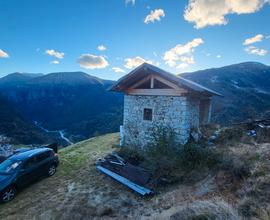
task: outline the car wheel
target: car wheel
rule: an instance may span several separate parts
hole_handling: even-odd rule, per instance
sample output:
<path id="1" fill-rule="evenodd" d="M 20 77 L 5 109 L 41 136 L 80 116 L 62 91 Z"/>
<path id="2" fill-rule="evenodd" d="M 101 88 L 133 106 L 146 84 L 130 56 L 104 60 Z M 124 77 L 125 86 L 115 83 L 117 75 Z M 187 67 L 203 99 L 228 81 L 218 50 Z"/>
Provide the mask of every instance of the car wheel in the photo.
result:
<path id="1" fill-rule="evenodd" d="M 50 165 L 50 167 L 48 169 L 48 176 L 53 176 L 56 172 L 56 166 L 54 165 Z"/>
<path id="2" fill-rule="evenodd" d="M 17 190 L 16 189 L 14 186 L 11 186 L 7 188 L 3 191 L 1 198 L 1 201 L 5 203 L 10 201 L 14 199 L 16 195 Z"/>

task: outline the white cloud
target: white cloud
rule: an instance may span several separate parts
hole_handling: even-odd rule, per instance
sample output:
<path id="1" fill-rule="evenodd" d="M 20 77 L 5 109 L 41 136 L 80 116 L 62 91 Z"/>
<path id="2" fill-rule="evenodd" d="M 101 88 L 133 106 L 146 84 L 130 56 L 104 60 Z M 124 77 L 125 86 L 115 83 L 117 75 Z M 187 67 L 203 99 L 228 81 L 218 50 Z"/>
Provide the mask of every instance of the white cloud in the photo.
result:
<path id="1" fill-rule="evenodd" d="M 150 14 L 147 15 L 144 21 L 144 23 L 148 24 L 148 23 L 152 22 L 153 23 L 156 21 L 160 21 L 162 16 L 163 18 L 165 15 L 164 10 L 162 9 L 156 9 L 154 10 L 155 11 L 151 10 Z"/>
<path id="2" fill-rule="evenodd" d="M 215 57 L 219 58 L 223 57 L 219 54 Z"/>
<path id="3" fill-rule="evenodd" d="M 52 49 L 48 50 L 46 50 L 45 53 L 51 56 L 55 57 L 59 59 L 63 59 L 65 54 L 62 52 L 58 52 Z"/>
<path id="4" fill-rule="evenodd" d="M 99 45 L 98 48 L 99 51 L 105 51 L 107 48 L 103 45 Z"/>
<path id="5" fill-rule="evenodd" d="M 88 69 L 101 69 L 107 67 L 109 64 L 106 59 L 102 56 L 98 56 L 90 54 L 83 54 L 79 57 L 78 62 L 81 67 Z"/>
<path id="6" fill-rule="evenodd" d="M 253 44 L 253 43 L 262 41 L 262 40 L 264 36 L 261 34 L 257 34 L 256 36 L 246 39 L 243 43 L 243 45 L 248 45 Z"/>
<path id="7" fill-rule="evenodd" d="M 0 50 L 0 58 L 9 58 L 9 54 L 1 49 Z"/>
<path id="8" fill-rule="evenodd" d="M 204 41 L 200 38 L 196 38 L 191 41 L 183 45 L 179 44 L 169 50 L 165 52 L 163 59 L 167 65 L 168 64 L 170 67 L 174 67 L 176 66 L 178 62 L 184 62 L 182 63 L 192 64 L 196 61 L 194 61 L 193 53 L 195 49 L 195 48 L 204 43 Z"/>
<path id="9" fill-rule="evenodd" d="M 122 69 L 118 67 L 113 67 L 112 70 L 116 73 L 125 73 L 125 70 Z"/>
<path id="10" fill-rule="evenodd" d="M 125 0 L 125 4 L 128 5 L 126 4 L 131 4 L 133 7 L 135 4 L 135 0 Z"/>
<path id="11" fill-rule="evenodd" d="M 246 47 L 245 50 L 248 54 L 252 54 L 261 56 L 265 56 L 266 55 L 268 51 L 267 50 L 258 48 L 254 46 L 248 46 L 250 47 Z"/>
<path id="12" fill-rule="evenodd" d="M 145 62 L 152 64 L 153 64 L 153 62 L 149 60 L 148 61 L 143 58 L 139 56 L 132 58 L 127 58 L 125 59 L 126 63 L 124 66 L 129 69 L 135 68 L 136 67 L 140 65 Z"/>
<path id="13" fill-rule="evenodd" d="M 186 63 L 182 63 L 180 64 L 175 68 L 182 69 L 187 68 L 189 65 Z"/>
<path id="14" fill-rule="evenodd" d="M 187 21 L 195 24 L 194 28 L 203 28 L 207 26 L 220 25 L 226 25 L 228 22 L 225 17 L 226 15 L 231 14 L 246 14 L 253 13 L 261 9 L 265 3 L 270 2 L 269 0 L 189 0 L 188 6 L 186 8 L 184 12 L 184 17 Z"/>
<path id="15" fill-rule="evenodd" d="M 53 64 L 57 64 L 61 63 L 57 60 L 53 60 L 55 61 L 52 61 L 49 63 Z"/>

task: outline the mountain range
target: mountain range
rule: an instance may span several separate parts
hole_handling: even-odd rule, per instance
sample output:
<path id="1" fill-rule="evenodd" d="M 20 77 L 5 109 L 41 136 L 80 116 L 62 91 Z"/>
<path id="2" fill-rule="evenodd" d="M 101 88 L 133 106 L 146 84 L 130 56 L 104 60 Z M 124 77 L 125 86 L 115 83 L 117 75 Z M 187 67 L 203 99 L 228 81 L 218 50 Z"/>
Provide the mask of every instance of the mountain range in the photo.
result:
<path id="1" fill-rule="evenodd" d="M 45 75 L 23 74 L 16 73 L 10 74 L 0 79 L 0 92 L 7 100 L 13 103 L 20 114 L 27 120 L 35 123 L 46 130 L 54 131 L 57 130 L 64 130 L 70 140 L 74 142 L 93 136 L 118 130 L 122 119 L 123 95 L 108 92 L 107 88 L 113 84 L 113 81 L 99 79 L 82 72 L 59 72 Z"/>
<path id="2" fill-rule="evenodd" d="M 225 97 L 215 97 L 213 100 L 213 108 L 212 121 L 223 125 L 227 125 L 249 119 L 270 117 L 270 67 L 261 63 L 253 62 L 247 62 L 223 67 L 208 69 L 194 72 L 181 74 L 184 77 L 221 93 Z"/>
<path id="3" fill-rule="evenodd" d="M 68 139 L 74 142 L 101 134 L 118 131 L 122 122 L 123 100 L 123 94 L 113 93 L 107 90 L 115 81 L 105 80 L 87 74 L 83 72 L 59 72 L 47 74 L 12 73 L 0 79 L 0 93 L 3 97 L 0 100 L 0 105 L 6 108 L 6 118 L 10 118 L 9 122 L 0 118 L 0 126 L 7 128 L 0 132 L 15 138 L 18 142 L 27 143 L 32 139 L 36 142 L 42 142 L 49 134 L 48 130 L 53 131 L 63 131 Z M 181 74 L 181 76 L 201 84 L 222 94 L 225 97 L 215 97 L 213 101 L 213 109 L 212 120 L 223 125 L 227 125 L 233 123 L 245 120 L 249 118 L 258 118 L 270 116 L 270 67 L 260 63 L 252 62 L 247 62 L 218 68 L 216 68 Z M 28 135 L 29 138 L 14 136 L 14 131 Z M 8 126 L 16 119 L 16 129 Z M 26 131 L 32 131 L 31 135 Z"/>

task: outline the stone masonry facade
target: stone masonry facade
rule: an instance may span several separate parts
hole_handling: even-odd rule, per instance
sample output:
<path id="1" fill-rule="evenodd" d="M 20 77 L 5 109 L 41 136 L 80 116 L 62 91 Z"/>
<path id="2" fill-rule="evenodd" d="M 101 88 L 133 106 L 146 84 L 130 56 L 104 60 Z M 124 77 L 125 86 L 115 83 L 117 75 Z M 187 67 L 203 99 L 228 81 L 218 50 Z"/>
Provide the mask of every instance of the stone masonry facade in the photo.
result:
<path id="1" fill-rule="evenodd" d="M 186 96 L 169 96 L 125 95 L 124 102 L 124 114 L 122 143 L 127 146 L 139 146 L 143 148 L 145 146 L 153 140 L 152 135 L 155 128 L 160 127 L 171 128 L 174 130 L 176 137 L 176 141 L 182 144 L 186 143 L 189 138 L 191 129 L 199 126 L 199 100 L 190 98 Z M 144 108 L 152 109 L 152 121 L 143 120 Z"/>

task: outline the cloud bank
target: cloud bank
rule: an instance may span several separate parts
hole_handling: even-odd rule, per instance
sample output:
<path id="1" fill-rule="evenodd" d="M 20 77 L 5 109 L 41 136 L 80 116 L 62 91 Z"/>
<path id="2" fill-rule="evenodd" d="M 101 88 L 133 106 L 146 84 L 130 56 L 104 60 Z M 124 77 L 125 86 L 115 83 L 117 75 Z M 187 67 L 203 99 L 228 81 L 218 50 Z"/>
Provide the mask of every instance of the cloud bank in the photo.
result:
<path id="1" fill-rule="evenodd" d="M 113 67 L 112 70 L 116 73 L 126 73 L 124 72 L 126 71 L 121 68 L 117 67 Z"/>
<path id="2" fill-rule="evenodd" d="M 267 50 L 255 47 L 256 46 L 248 46 L 250 47 L 246 47 L 245 50 L 248 54 L 251 54 L 261 56 L 265 56 L 268 52 Z"/>
<path id="3" fill-rule="evenodd" d="M 184 12 L 184 19 L 190 22 L 195 24 L 194 27 L 198 29 L 203 28 L 207 26 L 220 25 L 227 25 L 228 21 L 225 16 L 229 14 L 246 14 L 253 13 L 261 9 L 265 3 L 269 2 L 269 0 L 189 0 L 188 6 L 186 8 Z"/>
<path id="4" fill-rule="evenodd" d="M 83 54 L 79 57 L 78 62 L 82 68 L 91 69 L 101 69 L 107 67 L 109 64 L 106 59 L 102 56 L 98 56 L 91 54 Z"/>
<path id="5" fill-rule="evenodd" d="M 139 56 L 132 58 L 127 58 L 125 59 L 126 63 L 124 66 L 129 69 L 135 68 L 136 67 L 140 65 L 145 62 L 152 64 L 153 62 L 149 60 L 148 61 L 143 58 Z"/>
<path id="6" fill-rule="evenodd" d="M 165 17 L 165 13 L 163 9 L 155 9 L 154 11 L 152 10 L 149 15 L 147 15 L 144 21 L 144 23 L 149 24 L 150 22 L 154 23 L 156 21 L 160 21 L 161 19 L 161 17 Z"/>
<path id="7" fill-rule="evenodd" d="M 180 68 L 187 67 L 189 63 L 190 64 L 191 64 L 195 63 L 193 53 L 195 49 L 195 48 L 204 43 L 204 41 L 200 38 L 196 38 L 191 41 L 183 45 L 179 44 L 164 53 L 163 59 L 168 66 L 173 67 L 177 66 Z M 180 64 L 178 63 L 181 62 Z"/>
<path id="8" fill-rule="evenodd" d="M 56 64 L 56 65 L 60 63 L 58 60 L 55 60 L 50 62 L 52 64 Z"/>
<path id="9" fill-rule="evenodd" d="M 50 50 L 46 50 L 45 53 L 49 55 L 59 59 L 63 59 L 65 54 L 62 52 L 55 51 L 54 49 L 48 49 Z"/>
<path id="10" fill-rule="evenodd" d="M 99 51 L 105 51 L 107 48 L 103 45 L 99 45 L 98 48 Z"/>
<path id="11" fill-rule="evenodd" d="M 247 39 L 243 42 L 243 45 L 248 45 L 258 42 L 263 41 L 261 40 L 265 37 L 261 34 L 259 34 L 255 36 Z"/>
<path id="12" fill-rule="evenodd" d="M 1 49 L 0 50 L 0 58 L 9 58 L 9 54 Z"/>

